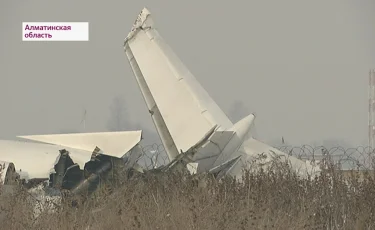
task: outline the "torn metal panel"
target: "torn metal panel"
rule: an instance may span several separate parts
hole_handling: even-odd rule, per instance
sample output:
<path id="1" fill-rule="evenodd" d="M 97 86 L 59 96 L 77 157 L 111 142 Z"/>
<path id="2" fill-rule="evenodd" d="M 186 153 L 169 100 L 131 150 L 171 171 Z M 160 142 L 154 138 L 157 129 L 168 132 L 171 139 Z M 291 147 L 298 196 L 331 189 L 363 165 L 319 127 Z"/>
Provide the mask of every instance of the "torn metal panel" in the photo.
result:
<path id="1" fill-rule="evenodd" d="M 69 190 L 77 185 L 80 181 L 84 179 L 83 169 L 84 165 L 82 167 L 73 161 L 69 153 L 65 148 L 59 151 L 60 154 L 54 166 L 54 171 L 51 172 L 49 182 L 49 186 L 58 189 L 67 189 Z"/>
<path id="2" fill-rule="evenodd" d="M 55 173 L 51 174 L 51 178 L 50 181 L 52 186 L 56 188 L 60 188 L 72 190 L 75 195 L 86 190 L 90 192 L 94 191 L 99 181 L 99 178 L 103 176 L 108 172 L 112 170 L 113 171 L 113 176 L 120 172 L 124 172 L 137 167 L 137 162 L 143 152 L 138 144 L 128 151 L 123 158 L 114 157 L 106 154 L 97 146 L 92 153 L 90 160 L 86 162 L 83 168 L 80 168 L 79 165 L 75 164 L 70 157 L 70 154 L 64 149 L 60 151 L 60 157 L 55 167 Z"/>
<path id="3" fill-rule="evenodd" d="M 59 188 L 62 186 L 65 173 L 68 167 L 68 164 L 70 164 L 69 166 L 73 165 L 73 161 L 70 159 L 69 154 L 65 149 L 58 151 L 60 152 L 60 156 L 58 161 L 57 164 L 55 164 L 54 168 L 56 172 L 54 175 L 54 178 L 53 178 L 49 180 L 55 182 L 51 185 L 54 187 Z"/>
<path id="4" fill-rule="evenodd" d="M 53 145 L 36 143 L 32 143 L 16 141 L 8 141 L 0 140 L 0 159 L 9 162 L 13 162 L 15 166 L 17 171 L 20 175 L 21 179 L 35 179 L 33 178 L 48 179 L 50 174 L 50 173 L 54 171 L 54 166 L 57 162 L 60 154 L 59 151 L 62 147 Z M 75 149 L 67 148 L 73 161 L 78 164 L 84 166 L 85 163 L 90 160 L 91 152 L 80 150 Z"/>
<path id="5" fill-rule="evenodd" d="M 86 133 L 61 134 L 41 135 L 19 136 L 17 137 L 21 138 L 61 146 L 92 152 L 96 146 L 100 146 L 106 154 L 112 156 L 117 157 L 121 157 L 137 144 L 141 139 L 142 131 L 125 131 L 121 132 L 108 132 Z"/>

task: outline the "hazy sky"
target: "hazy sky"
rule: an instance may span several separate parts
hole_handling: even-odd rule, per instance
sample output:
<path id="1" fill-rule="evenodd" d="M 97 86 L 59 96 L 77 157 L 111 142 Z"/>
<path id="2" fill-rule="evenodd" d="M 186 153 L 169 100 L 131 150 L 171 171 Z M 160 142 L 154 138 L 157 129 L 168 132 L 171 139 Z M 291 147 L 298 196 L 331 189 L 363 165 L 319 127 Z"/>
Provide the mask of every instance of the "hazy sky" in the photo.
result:
<path id="1" fill-rule="evenodd" d="M 252 112 L 257 113 L 256 128 L 259 139 L 267 141 L 283 136 L 288 142 L 296 145 L 332 138 L 344 140 L 354 145 L 366 144 L 367 138 L 367 94 L 369 68 L 375 68 L 375 0 L 343 0 L 225 1 L 165 1 L 152 0 L 148 1 L 118 1 L 78 0 L 52 1 L 0 0 L 0 24 L 1 28 L 0 55 L 0 138 L 11 138 L 16 135 L 58 133 L 62 130 L 83 130 L 80 124 L 83 108 L 87 109 L 86 131 L 106 131 L 112 102 L 116 95 L 126 100 L 130 121 L 150 130 L 154 128 L 123 50 L 123 41 L 140 11 L 144 6 L 148 7 L 161 34 L 223 110 L 228 113 L 239 104 L 238 114 L 231 112 L 234 119 L 247 115 L 241 113 Z M 21 42 L 22 21 L 90 21 L 90 42 Z"/>

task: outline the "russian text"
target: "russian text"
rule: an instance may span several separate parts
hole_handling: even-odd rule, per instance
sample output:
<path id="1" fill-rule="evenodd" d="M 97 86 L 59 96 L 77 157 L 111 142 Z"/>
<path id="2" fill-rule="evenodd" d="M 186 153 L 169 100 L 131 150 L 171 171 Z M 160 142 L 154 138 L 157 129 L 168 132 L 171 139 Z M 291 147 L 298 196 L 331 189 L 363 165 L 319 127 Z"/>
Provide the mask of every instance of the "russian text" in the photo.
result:
<path id="1" fill-rule="evenodd" d="M 25 30 L 71 30 L 71 26 L 32 26 L 26 25 L 25 28 Z"/>
<path id="2" fill-rule="evenodd" d="M 52 35 L 51 34 L 43 33 L 45 34 L 37 33 L 29 32 L 31 33 L 27 33 L 23 36 L 25 36 L 25 38 L 52 38 Z"/>

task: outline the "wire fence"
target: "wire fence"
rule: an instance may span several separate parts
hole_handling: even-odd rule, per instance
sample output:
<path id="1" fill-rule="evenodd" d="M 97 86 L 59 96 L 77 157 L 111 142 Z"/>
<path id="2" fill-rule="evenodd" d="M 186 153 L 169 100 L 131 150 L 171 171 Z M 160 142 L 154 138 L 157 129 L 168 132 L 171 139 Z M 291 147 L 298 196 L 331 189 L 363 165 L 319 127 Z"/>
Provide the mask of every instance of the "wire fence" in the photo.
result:
<path id="1" fill-rule="evenodd" d="M 339 164 L 343 170 L 349 170 L 353 169 L 364 170 L 368 170 L 373 169 L 374 164 L 374 150 L 369 147 L 363 146 L 352 148 L 335 147 L 327 148 L 324 146 L 318 146 L 304 145 L 299 147 L 289 146 L 284 146 L 278 147 L 278 149 L 292 156 L 294 156 L 301 160 L 320 161 L 324 159 L 328 159 L 332 160 L 335 164 Z"/>
<path id="2" fill-rule="evenodd" d="M 275 148 L 289 155 L 305 161 L 306 160 L 317 162 L 328 159 L 340 166 L 342 170 L 368 170 L 373 169 L 375 164 L 374 157 L 374 150 L 368 147 L 362 146 L 354 148 L 333 147 L 329 148 L 322 146 L 303 145 L 298 147 L 292 146 L 280 146 Z M 142 146 L 143 155 L 139 162 L 145 169 L 152 169 L 169 163 L 169 159 L 162 144 L 156 143 L 155 144 Z"/>

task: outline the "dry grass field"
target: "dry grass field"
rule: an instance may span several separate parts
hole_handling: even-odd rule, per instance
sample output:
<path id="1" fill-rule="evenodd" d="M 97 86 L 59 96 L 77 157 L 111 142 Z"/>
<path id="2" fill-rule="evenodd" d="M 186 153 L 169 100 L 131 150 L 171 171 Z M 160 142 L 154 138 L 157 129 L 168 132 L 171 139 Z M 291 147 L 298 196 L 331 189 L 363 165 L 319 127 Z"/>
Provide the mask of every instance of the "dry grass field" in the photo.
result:
<path id="1" fill-rule="evenodd" d="M 89 198 L 83 199 L 76 197 L 65 196 L 61 206 L 57 207 L 55 213 L 42 213 L 37 219 L 33 219 L 33 209 L 28 200 L 29 193 L 20 188 L 15 190 L 12 195 L 3 193 L 0 197 L 0 203 L 1 229 L 88 229 L 92 230 L 107 229 L 215 229 L 310 229 L 375 229 L 375 182 L 372 175 L 368 173 L 343 172 L 327 162 L 325 169 L 318 178 L 300 179 L 286 167 L 279 167 L 276 171 L 249 173 L 244 173 L 243 183 L 238 183 L 230 179 L 226 179 L 219 182 L 207 175 L 191 176 L 174 173 L 160 174 L 151 173 L 129 179 L 119 178 L 108 186 L 103 186 Z"/>

